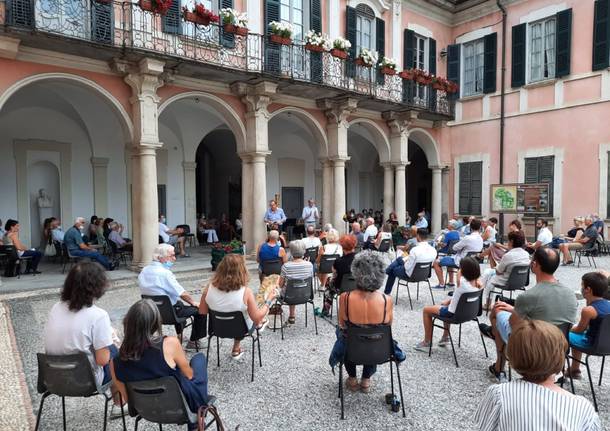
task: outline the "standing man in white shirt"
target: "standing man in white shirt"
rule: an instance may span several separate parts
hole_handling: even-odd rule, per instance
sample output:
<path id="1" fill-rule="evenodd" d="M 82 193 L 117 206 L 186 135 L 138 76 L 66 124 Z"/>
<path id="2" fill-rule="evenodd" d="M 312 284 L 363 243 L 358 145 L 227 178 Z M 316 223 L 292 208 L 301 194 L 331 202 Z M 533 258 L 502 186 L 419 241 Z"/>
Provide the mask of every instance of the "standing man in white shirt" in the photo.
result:
<path id="1" fill-rule="evenodd" d="M 368 217 L 366 220 L 366 228 L 363 237 L 363 249 L 374 249 L 374 242 L 378 234 L 378 230 L 376 226 L 375 227 L 375 222 L 373 217 Z"/>
<path id="2" fill-rule="evenodd" d="M 186 254 L 185 247 L 185 236 L 181 235 L 184 233 L 183 229 L 178 228 L 174 229 L 170 229 L 166 224 L 166 217 L 162 214 L 159 218 L 159 235 L 163 240 L 164 243 L 174 246 L 177 246 L 180 251 L 179 257 L 190 257 L 190 255 Z"/>
<path id="3" fill-rule="evenodd" d="M 437 256 L 437 250 L 428 243 L 428 230 L 423 228 L 419 228 L 416 235 L 418 241 L 416 246 L 411 248 L 405 261 L 401 255 L 385 269 L 388 276 L 384 293 L 388 296 L 392 291 L 395 281 L 397 277 L 403 279 L 410 277 L 417 263 L 433 263 Z"/>
<path id="4" fill-rule="evenodd" d="M 312 226 L 315 228 L 320 218 L 319 210 L 318 210 L 313 199 L 309 199 L 306 206 L 303 209 L 302 214 L 302 218 L 304 222 L 306 229 L 308 226 Z"/>
<path id="5" fill-rule="evenodd" d="M 436 260 L 433 265 L 439 284 L 432 288 L 439 289 L 444 289 L 445 287 L 443 273 L 443 266 L 454 268 L 459 268 L 460 260 L 468 255 L 468 253 L 480 253 L 483 248 L 483 240 L 480 234 L 481 225 L 481 221 L 477 219 L 473 219 L 469 224 L 470 234 L 465 236 L 457 243 L 452 247 L 455 252 L 454 255 L 446 256 Z M 453 282 L 454 274 L 453 272 L 449 272 L 449 282 L 446 286 L 451 287 L 456 286 Z"/>
<path id="6" fill-rule="evenodd" d="M 176 260 L 174 247 L 169 244 L 159 244 L 154 250 L 152 263 L 143 268 L 138 277 L 138 281 L 140 289 L 142 295 L 157 296 L 164 295 L 168 296 L 177 316 L 186 318 L 193 317 L 193 321 L 190 340 L 186 348 L 196 348 L 198 340 L 206 336 L 206 316 L 199 314 L 199 303 L 195 301 L 192 297 L 178 282 L 174 274 L 170 269 Z M 176 325 L 176 332 L 180 333 L 183 328 Z"/>
<path id="7" fill-rule="evenodd" d="M 551 231 L 548 227 L 548 222 L 544 219 L 538 218 L 536 223 L 536 227 L 538 230 L 537 240 L 533 243 L 528 243 L 526 249 L 528 252 L 532 253 L 536 250 L 541 247 L 547 246 L 551 244 L 553 240 L 553 235 Z"/>

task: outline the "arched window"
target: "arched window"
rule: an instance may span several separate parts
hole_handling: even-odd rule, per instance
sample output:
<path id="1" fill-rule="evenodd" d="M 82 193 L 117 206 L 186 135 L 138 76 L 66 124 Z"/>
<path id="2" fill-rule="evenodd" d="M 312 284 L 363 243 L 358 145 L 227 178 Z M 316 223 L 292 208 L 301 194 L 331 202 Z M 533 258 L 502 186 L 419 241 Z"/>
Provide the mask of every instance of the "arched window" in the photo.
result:
<path id="1" fill-rule="evenodd" d="M 361 3 L 356 6 L 356 50 L 358 54 L 362 48 L 366 48 L 370 50 L 375 50 L 375 14 L 371 7 Z"/>

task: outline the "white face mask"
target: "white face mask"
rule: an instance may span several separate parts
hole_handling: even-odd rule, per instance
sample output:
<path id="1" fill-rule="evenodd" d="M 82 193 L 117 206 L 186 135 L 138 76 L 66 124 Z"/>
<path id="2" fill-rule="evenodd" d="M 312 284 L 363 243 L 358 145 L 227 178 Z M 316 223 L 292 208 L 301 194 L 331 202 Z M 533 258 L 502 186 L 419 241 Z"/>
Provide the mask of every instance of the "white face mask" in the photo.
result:
<path id="1" fill-rule="evenodd" d="M 79 228 L 80 230 L 84 230 L 84 225 L 80 225 Z"/>
<path id="2" fill-rule="evenodd" d="M 165 224 L 166 220 L 166 219 L 167 218 L 163 217 L 160 219 L 161 223 Z"/>

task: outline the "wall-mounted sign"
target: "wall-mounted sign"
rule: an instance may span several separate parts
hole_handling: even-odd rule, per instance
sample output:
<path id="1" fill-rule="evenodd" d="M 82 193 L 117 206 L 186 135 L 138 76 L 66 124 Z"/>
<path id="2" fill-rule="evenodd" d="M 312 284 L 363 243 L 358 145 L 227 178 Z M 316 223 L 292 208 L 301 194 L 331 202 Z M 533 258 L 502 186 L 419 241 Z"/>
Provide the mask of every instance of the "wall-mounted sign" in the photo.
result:
<path id="1" fill-rule="evenodd" d="M 525 184 L 518 184 L 503 184 L 491 185 L 491 212 L 498 213 L 514 213 L 540 215 L 549 213 L 549 183 Z"/>

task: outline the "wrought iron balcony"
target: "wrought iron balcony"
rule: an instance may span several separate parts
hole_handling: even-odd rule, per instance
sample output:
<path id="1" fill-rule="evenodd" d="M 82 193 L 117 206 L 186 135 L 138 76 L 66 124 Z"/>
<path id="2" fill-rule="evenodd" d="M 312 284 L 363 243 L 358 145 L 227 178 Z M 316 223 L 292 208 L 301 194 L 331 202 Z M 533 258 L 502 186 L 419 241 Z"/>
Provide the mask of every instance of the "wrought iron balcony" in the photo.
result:
<path id="1" fill-rule="evenodd" d="M 449 120 L 453 118 L 455 102 L 446 92 L 405 81 L 397 75 L 382 75 L 378 69 L 357 65 L 353 59 L 339 59 L 327 52 L 311 52 L 302 42 L 294 41 L 289 45 L 281 45 L 273 42 L 265 35 L 250 33 L 245 36 L 228 33 L 218 24 L 199 25 L 174 15 L 162 16 L 142 9 L 136 0 L 115 1 L 107 0 L 0 0 L 0 25 L 4 32 L 18 36 L 25 45 L 107 60 L 117 57 L 134 60 L 146 55 L 160 57 L 166 61 L 166 65 L 183 75 L 214 81 L 231 82 L 262 77 L 277 80 L 280 92 L 313 99 L 346 95 L 359 98 L 361 107 L 380 111 L 393 110 L 401 111 L 412 110 L 419 111 L 419 117 L 431 120 Z"/>

